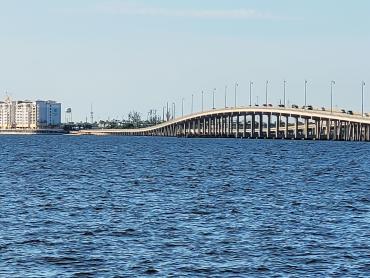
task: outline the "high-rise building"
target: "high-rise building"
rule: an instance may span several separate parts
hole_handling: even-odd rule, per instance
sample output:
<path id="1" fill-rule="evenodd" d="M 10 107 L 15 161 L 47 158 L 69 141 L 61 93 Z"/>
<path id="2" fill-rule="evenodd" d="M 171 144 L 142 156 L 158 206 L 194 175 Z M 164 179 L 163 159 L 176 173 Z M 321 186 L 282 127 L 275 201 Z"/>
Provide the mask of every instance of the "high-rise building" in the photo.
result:
<path id="1" fill-rule="evenodd" d="M 32 128 L 30 129 L 42 128 L 55 127 L 60 126 L 61 122 L 61 104 L 54 101 L 44 101 L 38 100 L 34 102 L 30 101 L 12 101 L 8 98 L 4 101 L 0 103 L 0 128 L 4 129 L 17 128 Z"/>

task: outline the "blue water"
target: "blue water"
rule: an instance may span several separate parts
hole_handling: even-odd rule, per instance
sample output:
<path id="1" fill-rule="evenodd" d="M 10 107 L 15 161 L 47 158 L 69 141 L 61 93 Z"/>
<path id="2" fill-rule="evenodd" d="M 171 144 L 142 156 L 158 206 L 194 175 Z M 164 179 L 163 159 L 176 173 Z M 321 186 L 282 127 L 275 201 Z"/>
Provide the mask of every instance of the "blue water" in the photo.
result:
<path id="1" fill-rule="evenodd" d="M 140 276 L 169 277 L 323 277 L 370 277 L 370 143 L 258 140 L 107 137 L 39 136 L 0 136 L 0 277 L 135 277 Z"/>

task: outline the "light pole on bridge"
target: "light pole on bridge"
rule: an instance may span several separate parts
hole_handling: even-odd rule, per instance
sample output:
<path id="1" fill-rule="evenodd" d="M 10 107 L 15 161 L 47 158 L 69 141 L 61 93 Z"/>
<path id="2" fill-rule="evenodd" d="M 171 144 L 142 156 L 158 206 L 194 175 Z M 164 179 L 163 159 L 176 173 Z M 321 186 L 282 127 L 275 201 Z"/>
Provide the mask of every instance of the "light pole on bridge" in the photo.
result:
<path id="1" fill-rule="evenodd" d="M 184 98 L 182 98 L 182 118 L 184 115 Z"/>
<path id="2" fill-rule="evenodd" d="M 283 101 L 284 109 L 286 106 L 286 85 L 287 81 L 285 79 L 283 82 Z"/>
<path id="3" fill-rule="evenodd" d="M 268 105 L 268 85 L 269 81 L 267 79 L 266 82 L 266 86 L 265 90 L 266 89 L 265 93 L 266 95 L 265 94 L 266 100 L 266 108 Z"/>
<path id="4" fill-rule="evenodd" d="M 225 99 L 224 98 L 225 104 L 225 109 L 227 106 L 227 85 L 225 85 L 225 93 L 224 97 Z"/>
<path id="5" fill-rule="evenodd" d="M 216 88 L 214 88 L 213 91 L 213 111 L 215 108 L 215 96 Z"/>
<path id="6" fill-rule="evenodd" d="M 201 105 L 202 111 L 203 113 L 204 96 L 204 91 L 201 92 L 202 98 Z"/>
<path id="7" fill-rule="evenodd" d="M 307 80 L 305 80 L 305 84 L 304 95 L 304 105 L 306 108 L 307 104 Z"/>
<path id="8" fill-rule="evenodd" d="M 235 85 L 235 109 L 237 105 L 237 88 L 239 84 L 236 82 Z"/>
<path id="9" fill-rule="evenodd" d="M 253 81 L 250 81 L 249 84 L 249 105 L 251 108 L 252 104 L 252 89 Z"/>
<path id="10" fill-rule="evenodd" d="M 362 118 L 364 115 L 364 89 L 365 83 L 366 82 L 362 81 Z"/>
<path id="11" fill-rule="evenodd" d="M 168 103 L 167 101 L 166 115 L 166 119 L 168 122 L 169 118 L 169 110 Z"/>
<path id="12" fill-rule="evenodd" d="M 331 82 L 331 114 L 333 111 L 333 85 L 335 85 L 335 81 L 333 79 Z"/>
<path id="13" fill-rule="evenodd" d="M 173 108 L 172 119 L 175 119 L 175 112 L 176 114 L 175 107 L 175 102 L 173 102 L 172 105 Z"/>

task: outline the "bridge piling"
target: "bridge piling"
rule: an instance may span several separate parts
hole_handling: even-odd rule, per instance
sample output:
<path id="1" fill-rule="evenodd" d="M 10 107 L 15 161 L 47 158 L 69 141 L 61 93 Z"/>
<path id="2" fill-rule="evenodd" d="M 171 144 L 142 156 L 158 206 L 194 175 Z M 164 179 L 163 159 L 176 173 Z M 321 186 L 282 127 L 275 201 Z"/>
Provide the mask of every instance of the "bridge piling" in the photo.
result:
<path id="1" fill-rule="evenodd" d="M 243 138 L 246 138 L 247 128 L 247 117 L 246 113 L 243 113 Z"/>
<path id="2" fill-rule="evenodd" d="M 298 135 L 299 137 L 298 132 L 298 121 L 299 121 L 298 117 L 295 117 L 295 121 L 294 132 L 294 139 L 298 139 Z"/>
<path id="3" fill-rule="evenodd" d="M 275 134 L 275 138 L 278 139 L 280 138 L 280 123 L 281 125 L 280 120 L 280 115 L 277 114 L 276 117 L 276 125 L 275 123 L 276 129 Z"/>
<path id="4" fill-rule="evenodd" d="M 267 131 L 266 138 L 269 139 L 271 138 L 271 114 L 268 114 L 267 117 Z"/>
<path id="5" fill-rule="evenodd" d="M 257 116 L 259 116 L 259 124 L 258 128 L 259 126 L 259 131 L 258 136 L 259 138 L 263 138 L 263 114 L 261 113 Z"/>
<path id="6" fill-rule="evenodd" d="M 235 137 L 238 138 L 239 138 L 239 114 L 237 114 L 236 117 L 236 128 Z"/>

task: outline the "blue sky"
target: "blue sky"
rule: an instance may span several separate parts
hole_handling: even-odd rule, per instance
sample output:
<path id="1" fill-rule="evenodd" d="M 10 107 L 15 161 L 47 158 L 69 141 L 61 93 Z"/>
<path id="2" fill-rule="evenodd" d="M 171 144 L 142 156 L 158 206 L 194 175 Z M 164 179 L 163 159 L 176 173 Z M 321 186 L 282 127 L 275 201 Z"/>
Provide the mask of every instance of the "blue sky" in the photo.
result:
<path id="1" fill-rule="evenodd" d="M 73 0 L 56 1 L 40 0 L 0 0 L 0 90 L 4 98 L 6 90 L 14 99 L 55 99 L 62 102 L 64 107 L 72 107 L 75 120 L 84 120 L 93 103 L 96 119 L 121 118 L 131 110 L 141 111 L 144 116 L 151 109 L 161 110 L 166 102 L 175 102 L 180 113 L 181 98 L 185 98 L 185 113 L 190 111 L 191 94 L 195 95 L 195 110 L 200 110 L 201 90 L 206 91 L 205 106 L 211 107 L 211 91 L 216 88 L 216 106 L 223 106 L 225 85 L 228 85 L 228 105 L 233 105 L 233 84 L 238 81 L 238 103 L 248 105 L 249 80 L 253 80 L 253 103 L 259 96 L 259 102 L 263 102 L 265 81 L 269 79 L 269 102 L 277 104 L 282 97 L 283 79 L 287 80 L 287 98 L 290 103 L 303 104 L 304 80 L 308 79 L 308 103 L 318 106 L 330 106 L 330 81 L 335 79 L 334 105 L 348 109 L 361 110 L 361 79 L 370 82 L 370 22 L 369 17 L 370 1 L 312 0 L 260 0 L 256 1 L 226 0 L 147 1 Z M 365 89 L 366 99 L 365 110 L 370 111 L 370 89 Z"/>

